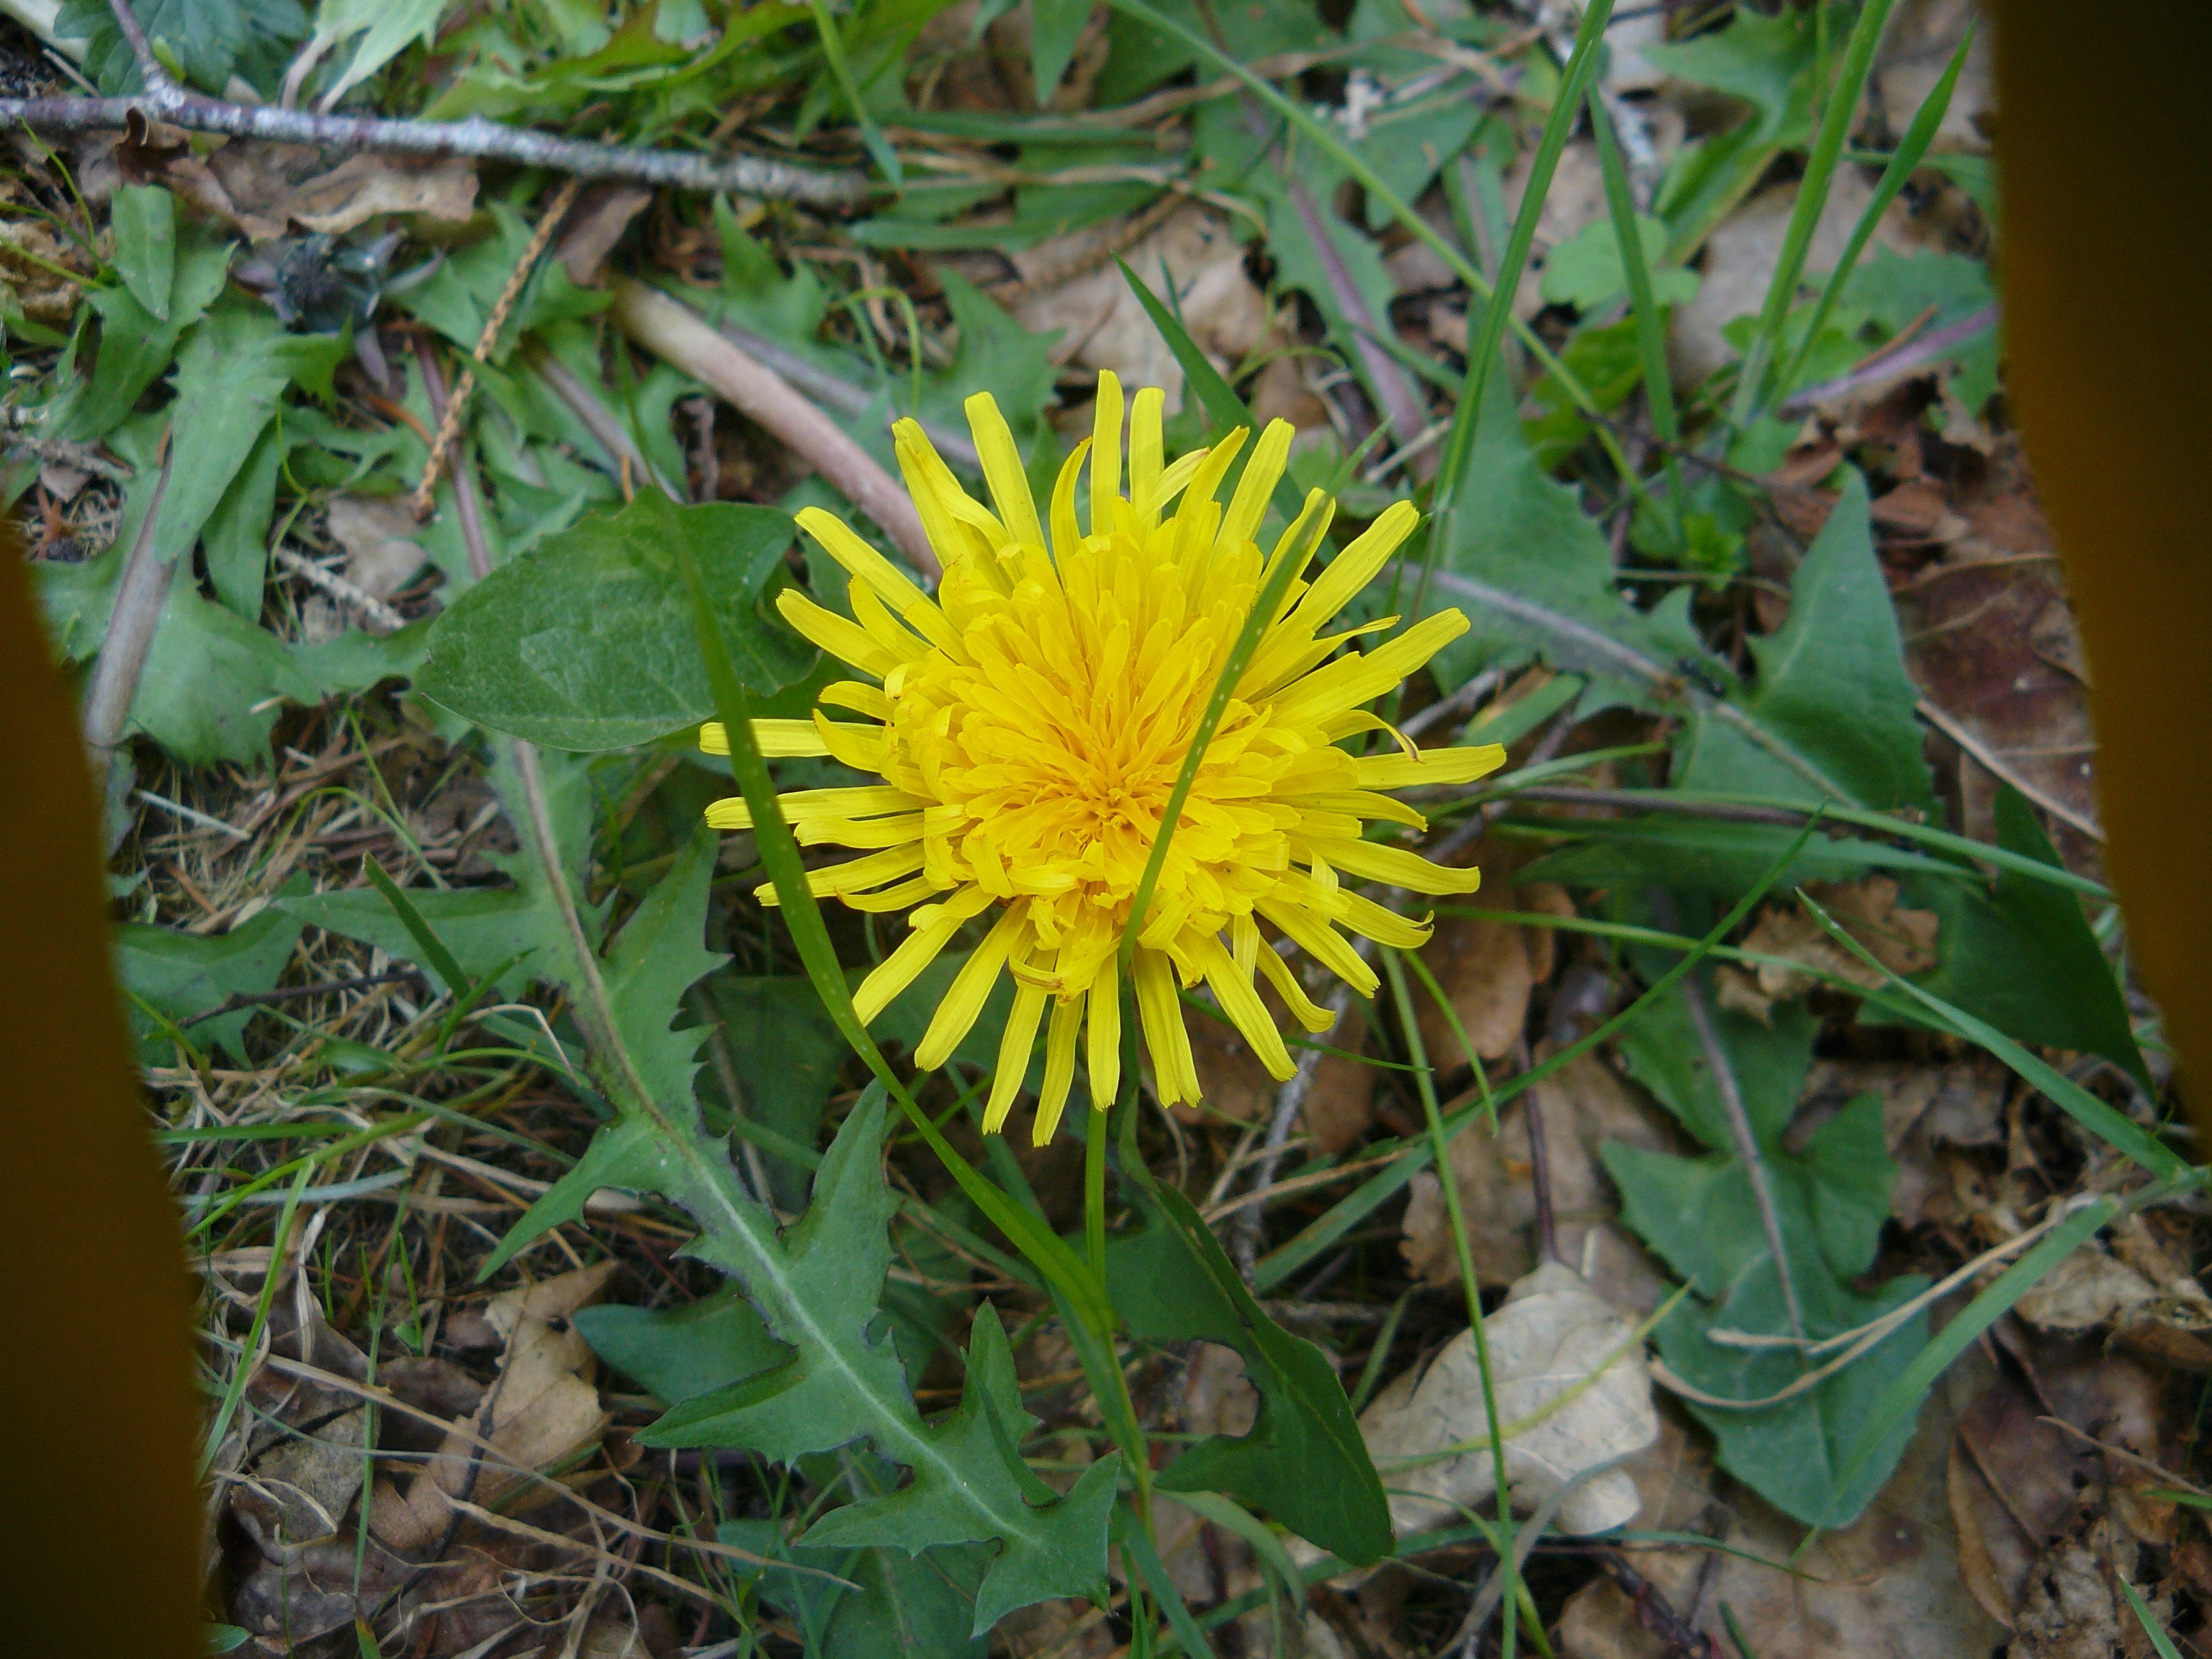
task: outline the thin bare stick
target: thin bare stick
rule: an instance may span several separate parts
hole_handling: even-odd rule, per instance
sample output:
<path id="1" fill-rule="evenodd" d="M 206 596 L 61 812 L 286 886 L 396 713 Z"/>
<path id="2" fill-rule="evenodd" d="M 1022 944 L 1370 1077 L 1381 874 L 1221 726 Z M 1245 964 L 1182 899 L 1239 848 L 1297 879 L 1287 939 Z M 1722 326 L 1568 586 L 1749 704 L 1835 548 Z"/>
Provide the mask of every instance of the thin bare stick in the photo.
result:
<path id="1" fill-rule="evenodd" d="M 2029 781 L 1966 729 L 1955 718 L 1923 697 L 1917 702 L 1917 712 L 1994 777 L 2007 784 L 2050 815 L 2101 844 L 2106 837 L 2100 827 L 2094 821 L 2071 809 Z"/>
<path id="2" fill-rule="evenodd" d="M 705 155 L 568 139 L 475 116 L 459 121 L 397 120 L 319 113 L 271 106 L 248 106 L 207 96 L 178 87 L 148 52 L 141 52 L 142 66 L 152 60 L 144 91 L 119 97 L 0 99 L 0 123 L 51 135 L 125 129 L 131 117 L 192 131 L 290 144 L 326 146 L 349 153 L 369 151 L 502 161 L 590 179 L 618 178 L 662 187 L 792 200 L 820 206 L 849 205 L 865 199 L 872 185 L 859 174 L 803 168 L 771 158 L 743 155 L 719 161 Z M 134 18 L 124 26 L 126 39 L 141 47 L 145 40 Z"/>
<path id="3" fill-rule="evenodd" d="M 617 475 L 626 462 L 634 475 L 647 477 L 675 501 L 684 498 L 651 463 L 625 427 L 586 381 L 540 343 L 533 341 L 524 349 L 525 360 L 605 452 Z"/>
<path id="4" fill-rule="evenodd" d="M 83 732 L 97 778 L 104 781 L 136 694 L 179 560 L 164 562 L 155 556 L 156 528 L 168 478 L 171 449 L 165 439 L 161 470 L 112 599 L 106 637 L 95 663 L 83 714 Z"/>
<path id="5" fill-rule="evenodd" d="M 898 483 L 848 434 L 775 371 L 745 354 L 681 301 L 631 279 L 621 277 L 615 284 L 612 317 L 636 343 L 702 382 L 813 465 L 827 480 L 886 532 L 911 563 L 932 580 L 942 574 L 914 506 Z"/>
<path id="6" fill-rule="evenodd" d="M 580 182 L 572 176 L 562 183 L 538 223 L 531 240 L 500 295 L 473 350 L 471 364 L 464 373 L 444 412 L 410 506 L 417 522 L 428 519 L 432 510 L 434 489 L 447 451 L 455 441 L 476 386 L 476 367 L 486 362 L 526 283 L 556 229 L 565 217 L 576 196 Z"/>
<path id="7" fill-rule="evenodd" d="M 274 550 L 273 558 L 279 566 L 325 592 L 327 596 L 355 610 L 380 633 L 391 633 L 406 625 L 406 619 L 386 602 L 366 592 L 356 584 L 289 548 L 280 546 Z"/>
<path id="8" fill-rule="evenodd" d="M 866 413 L 876 394 L 816 367 L 805 358 L 772 340 L 726 320 L 716 325 L 720 332 L 743 352 L 780 375 L 811 399 L 849 418 Z M 930 441 L 947 462 L 972 474 L 981 473 L 981 461 L 971 438 L 964 433 L 917 417 Z"/>
<path id="9" fill-rule="evenodd" d="M 461 462 L 453 468 L 452 476 L 455 492 L 457 515 L 462 532 L 467 561 L 473 580 L 481 580 L 490 574 L 491 568 L 473 466 L 466 462 L 465 453 Z M 442 424 L 447 407 L 447 388 L 434 345 L 426 336 L 417 335 L 414 344 L 431 410 Z"/>
<path id="10" fill-rule="evenodd" d="M 1695 973 L 1685 976 L 1678 987 L 1712 1075 L 1714 1085 L 1746 1174 L 1778 1279 L 1791 1331 L 1801 1345 L 1806 1339 L 1806 1330 L 1763 1152 L 1757 1143 L 1732 1060 L 1720 1037 L 1710 1003 Z M 1673 928 L 1672 905 L 1661 895 L 1663 925 Z"/>

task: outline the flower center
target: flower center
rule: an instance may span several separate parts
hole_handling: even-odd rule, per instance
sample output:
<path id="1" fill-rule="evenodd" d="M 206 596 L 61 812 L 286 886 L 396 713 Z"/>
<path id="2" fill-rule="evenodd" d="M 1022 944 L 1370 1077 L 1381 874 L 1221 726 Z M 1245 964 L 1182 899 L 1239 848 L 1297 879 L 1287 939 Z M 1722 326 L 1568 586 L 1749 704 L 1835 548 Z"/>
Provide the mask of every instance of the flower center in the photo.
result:
<path id="1" fill-rule="evenodd" d="M 959 633 L 904 669 L 895 723 L 897 742 L 939 805 L 924 815 L 925 854 L 933 866 L 974 881 L 995 897 L 1025 898 L 1042 937 L 1065 939 L 1086 954 L 1123 925 L 1218 673 L 1252 600 L 1251 580 L 1208 580 L 1218 573 L 1183 568 L 1183 536 L 1172 521 L 1152 532 L 1085 537 L 1049 567 L 1032 550 L 1027 567 L 990 571 L 951 571 L 940 599 Z M 1147 919 L 1167 911 L 1219 919 L 1249 911 L 1265 871 L 1282 869 L 1292 815 L 1269 810 L 1266 799 L 1293 744 L 1271 740 L 1267 712 L 1231 702 L 1182 807 Z"/>

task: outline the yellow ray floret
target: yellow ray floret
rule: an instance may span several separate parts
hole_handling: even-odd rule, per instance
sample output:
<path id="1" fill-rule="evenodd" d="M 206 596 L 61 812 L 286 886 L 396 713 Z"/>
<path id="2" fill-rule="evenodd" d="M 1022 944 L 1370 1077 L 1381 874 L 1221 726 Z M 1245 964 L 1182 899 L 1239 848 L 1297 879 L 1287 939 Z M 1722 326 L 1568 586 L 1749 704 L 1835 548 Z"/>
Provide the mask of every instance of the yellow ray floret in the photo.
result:
<path id="1" fill-rule="evenodd" d="M 988 396 L 967 404 L 990 505 L 969 496 L 912 420 L 895 428 L 896 457 L 945 574 L 933 597 L 831 514 L 809 508 L 798 522 L 848 574 L 849 618 L 787 589 L 778 609 L 802 635 L 866 678 L 829 685 L 812 719 L 754 722 L 764 756 L 836 759 L 882 782 L 787 793 L 779 799 L 799 841 L 860 854 L 810 873 L 809 889 L 868 912 L 909 909 L 908 933 L 855 991 L 860 1017 L 872 1021 L 975 922 L 983 933 L 944 995 L 915 1053 L 922 1067 L 941 1066 L 966 1036 L 1003 976 L 1015 986 L 984 1127 L 1003 1127 L 1042 1036 L 1046 1055 L 1034 1138 L 1051 1138 L 1083 1060 L 1094 1108 L 1110 1104 L 1121 1074 L 1120 941 L 1203 712 L 1271 568 L 1307 556 L 1334 509 L 1317 490 L 1271 550 L 1255 541 L 1288 460 L 1291 428 L 1276 421 L 1255 442 L 1230 501 L 1218 497 L 1248 434 L 1170 461 L 1164 453 L 1160 391 L 1123 392 L 1102 374 L 1094 432 L 1069 459 L 1042 515 L 1012 433 Z M 1419 516 L 1404 502 L 1389 508 L 1322 571 L 1300 570 L 1236 687 L 1180 813 L 1130 963 L 1138 1026 L 1160 1099 L 1194 1104 L 1200 1091 L 1178 995 L 1202 984 L 1274 1076 L 1289 1078 L 1294 1063 L 1259 988 L 1262 980 L 1308 1031 L 1331 1024 L 1260 924 L 1368 996 L 1377 981 L 1346 934 L 1403 949 L 1425 941 L 1428 928 L 1352 890 L 1356 881 L 1433 896 L 1474 891 L 1479 875 L 1365 836 L 1373 823 L 1425 828 L 1420 813 L 1381 792 L 1469 783 L 1504 763 L 1498 745 L 1419 751 L 1365 708 L 1468 628 L 1457 610 L 1435 613 L 1363 653 L 1349 643 L 1390 625 L 1323 632 L 1407 539 Z M 715 829 L 750 828 L 742 799 L 708 808 Z M 1337 744 L 1370 732 L 1384 734 L 1376 753 L 1356 757 Z M 709 722 L 699 737 L 708 753 L 728 753 L 727 732 Z"/>

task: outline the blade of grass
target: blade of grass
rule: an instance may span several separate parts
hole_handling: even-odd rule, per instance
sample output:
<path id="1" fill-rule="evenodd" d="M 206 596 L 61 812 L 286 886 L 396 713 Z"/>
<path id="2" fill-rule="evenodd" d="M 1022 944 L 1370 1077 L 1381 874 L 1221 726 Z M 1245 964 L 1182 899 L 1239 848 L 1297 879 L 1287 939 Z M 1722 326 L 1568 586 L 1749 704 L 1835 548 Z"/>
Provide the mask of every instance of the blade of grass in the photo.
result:
<path id="1" fill-rule="evenodd" d="M 2124 1571 L 2117 1574 L 2124 1594 L 2160 1659 L 2180 1659 L 2179 1650 L 2168 1633 L 2158 1625 L 2137 1588 Z"/>
<path id="2" fill-rule="evenodd" d="M 1419 581 L 1409 615 L 1416 620 L 1422 615 L 1434 572 L 1449 543 L 1462 507 L 1461 486 L 1474 451 L 1485 396 L 1553 174 L 1580 112 L 1584 88 L 1590 82 L 1613 0 L 1594 0 L 1583 15 L 1540 139 L 1491 294 L 1485 297 L 1483 318 L 1468 347 L 1466 373 L 1432 497 L 1434 507 Z M 1624 483 L 1640 490 L 1641 483 L 1622 454 L 1614 458 Z M 1395 581 L 1386 611 L 1395 611 Z"/>
<path id="3" fill-rule="evenodd" d="M 1809 839 L 1819 822 L 1817 816 L 1805 825 L 1777 861 L 1715 927 L 1636 1000 L 1579 1040 L 1497 1087 L 1494 1097 L 1445 1115 L 1448 1140 L 1486 1110 L 1492 1110 L 1607 1040 L 1670 988 L 1709 953 L 1752 911 Z M 1255 1292 L 1270 1288 L 1324 1249 L 1407 1183 L 1431 1160 L 1431 1150 L 1425 1142 L 1416 1142 L 1395 1156 L 1388 1165 L 1291 1240 L 1259 1261 L 1252 1280 Z"/>
<path id="4" fill-rule="evenodd" d="M 903 174 L 899 158 L 866 106 L 853 76 L 841 34 L 825 0 L 807 0 L 824 59 L 860 131 L 866 147 L 891 185 L 903 187 Z"/>
<path id="5" fill-rule="evenodd" d="M 1479 1280 L 1456 1182 L 1449 1156 L 1449 1140 L 1399 951 L 1386 948 L 1382 953 L 1382 965 L 1395 998 L 1408 1054 L 1419 1068 L 1414 1074 L 1424 1116 L 1431 1156 L 1444 1203 L 1475 1349 L 1498 1504 L 1499 1569 L 1507 1574 L 1505 1595 L 1516 1601 L 1519 1581 L 1512 1544 L 1514 1522 L 1504 1431 L 1500 1417 Z M 1462 1042 L 1472 1060 L 1474 1052 L 1460 1031 Z"/>
<path id="6" fill-rule="evenodd" d="M 1823 211 L 1850 126 L 1870 75 L 1875 49 L 1893 5 L 1893 0 L 1864 0 L 1846 46 L 1838 83 L 1828 97 L 1751 344 L 1740 372 L 1729 423 L 1737 433 L 1745 430 L 1764 412 L 1768 370 L 1778 349 L 1812 240 Z"/>
<path id="7" fill-rule="evenodd" d="M 1784 797 L 1715 792 L 1616 789 L 1588 793 L 1579 799 L 1592 805 L 1647 806 L 1655 811 L 1728 806 L 1765 808 L 1809 817 L 1817 812 L 1829 820 L 1906 840 L 2075 890 L 2094 900 L 2110 903 L 2116 896 L 2110 889 L 2092 879 L 2024 854 L 1887 813 L 1832 804 L 1814 805 Z M 1523 785 L 1521 773 L 1470 795 L 1472 800 L 1481 801 L 1509 797 Z M 1539 784 L 1555 773 L 1536 774 L 1531 768 L 1527 781 Z"/>
<path id="8" fill-rule="evenodd" d="M 1117 1539 L 1134 1571 L 1158 1601 L 1172 1632 L 1172 1638 L 1191 1659 L 1212 1659 L 1213 1651 L 1171 1580 L 1152 1541 L 1141 1526 L 1129 1524 L 1135 1518 L 1125 1510 L 1116 1510 Z M 1156 1647 L 1154 1652 L 1164 1651 L 1164 1647 Z"/>
<path id="9" fill-rule="evenodd" d="M 200 1463 L 199 1475 L 204 1479 L 218 1454 L 256 1364 L 259 1347 L 283 1271 L 301 1196 L 318 1159 L 303 1159 L 281 1211 L 273 1237 L 270 1257 L 252 1322 L 223 1399 L 208 1433 Z"/>
<path id="10" fill-rule="evenodd" d="M 1678 543 L 1681 541 L 1684 486 L 1676 451 L 1680 428 L 1666 353 L 1665 319 L 1655 297 L 1637 217 L 1632 192 L 1617 136 L 1599 87 L 1593 82 L 1586 96 L 1608 206 L 1627 283 L 1653 434 L 1662 447 L 1673 529 Z"/>
<path id="11" fill-rule="evenodd" d="M 1914 984 L 1881 963 L 1866 947 L 1839 927 L 1802 887 L 1796 894 L 1807 910 L 1832 938 L 1935 1018 L 1937 1025 L 1992 1054 L 2100 1139 L 2162 1178 L 2202 1180 L 2202 1173 L 2110 1105 L 1985 1022 Z"/>
<path id="12" fill-rule="evenodd" d="M 1281 118 L 1295 126 L 1360 185 L 1370 201 L 1382 205 L 1415 237 L 1431 248 L 1478 299 L 1488 303 L 1493 286 L 1459 249 L 1443 237 L 1316 116 L 1230 56 L 1204 35 L 1140 0 L 1108 0 L 1108 4 L 1152 29 L 1174 39 L 1238 82 Z M 1540 367 L 1553 374 L 1583 412 L 1595 417 L 1602 415 L 1588 387 L 1562 363 L 1530 326 L 1516 319 L 1508 325 Z M 1611 434 L 1601 425 L 1601 439 Z"/>
<path id="13" fill-rule="evenodd" d="M 2090 1199 L 2080 1211 L 2008 1267 L 1944 1328 L 1888 1385 L 1850 1443 L 1834 1485 L 1838 1491 L 1847 1489 L 1893 1427 L 1917 1407 L 1929 1387 L 1957 1357 L 2042 1277 L 2118 1215 L 2118 1208 L 2108 1198 Z"/>
<path id="14" fill-rule="evenodd" d="M 1977 32 L 1971 24 L 1941 77 L 1920 105 L 1898 148 L 1890 159 L 1841 256 L 1828 277 L 1803 335 L 1776 385 L 1777 396 L 1786 397 L 1797 380 L 1813 346 L 1879 222 L 1922 161 L 1946 113 Z"/>

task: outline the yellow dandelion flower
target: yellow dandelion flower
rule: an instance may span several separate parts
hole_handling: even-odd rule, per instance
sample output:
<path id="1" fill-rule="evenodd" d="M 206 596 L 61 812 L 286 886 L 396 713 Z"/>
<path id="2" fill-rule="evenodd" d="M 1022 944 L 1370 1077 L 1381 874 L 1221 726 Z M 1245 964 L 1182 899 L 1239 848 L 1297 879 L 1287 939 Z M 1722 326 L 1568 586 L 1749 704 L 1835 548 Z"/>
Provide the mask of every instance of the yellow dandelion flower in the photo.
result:
<path id="1" fill-rule="evenodd" d="M 988 394 L 966 404 L 992 506 L 969 497 L 912 420 L 895 428 L 896 458 L 944 573 L 933 599 L 830 513 L 809 507 L 797 521 L 849 574 L 850 621 L 789 590 L 778 607 L 798 631 L 866 678 L 828 685 L 811 720 L 755 722 L 767 757 L 829 756 L 882 782 L 784 793 L 780 802 L 801 844 L 853 848 L 861 856 L 810 873 L 810 890 L 872 913 L 910 909 L 908 933 L 857 989 L 857 1012 L 870 1022 L 975 919 L 997 912 L 941 1001 L 914 1057 L 925 1070 L 942 1065 L 969 1031 L 1002 973 L 1016 985 L 984 1119 L 987 1132 L 1004 1125 L 1043 1025 L 1046 1058 L 1034 1139 L 1048 1140 L 1063 1111 L 1085 1036 L 1093 1105 L 1114 1099 L 1120 1068 L 1119 945 L 1170 796 L 1221 671 L 1276 562 L 1309 556 L 1334 508 L 1317 489 L 1267 556 L 1253 541 L 1287 459 L 1293 428 L 1271 422 L 1225 507 L 1215 497 L 1248 433 L 1168 463 L 1163 455 L 1161 391 L 1139 390 L 1129 407 L 1125 495 L 1122 388 L 1101 375 L 1095 433 L 1066 462 L 1042 518 L 1005 419 Z M 1263 978 L 1309 1032 L 1332 1024 L 1283 960 L 1267 929 L 1370 996 L 1377 980 L 1340 929 L 1398 948 L 1419 945 L 1430 930 L 1352 890 L 1359 880 L 1433 895 L 1473 892 L 1480 878 L 1363 836 L 1370 820 L 1423 830 L 1423 817 L 1381 791 L 1472 781 L 1503 763 L 1498 745 L 1353 755 L 1342 740 L 1388 727 L 1365 708 L 1468 627 L 1457 610 L 1434 614 L 1369 653 L 1343 647 L 1396 619 L 1329 635 L 1322 630 L 1379 571 L 1419 517 L 1401 501 L 1316 574 L 1292 580 L 1204 753 L 1144 918 L 1131 968 L 1142 1038 L 1163 1102 L 1195 1103 L 1200 1093 L 1176 993 L 1202 983 L 1277 1078 L 1295 1067 L 1256 986 Z M 746 803 L 732 798 L 707 810 L 716 829 L 749 828 Z M 1077 484 L 1089 460 L 1087 530 L 1078 523 Z M 726 753 L 726 732 L 709 724 L 702 747 Z"/>

